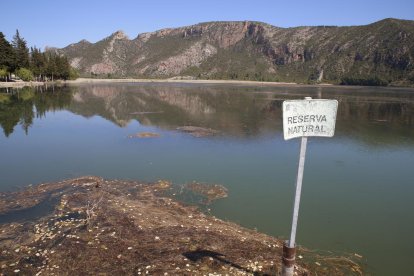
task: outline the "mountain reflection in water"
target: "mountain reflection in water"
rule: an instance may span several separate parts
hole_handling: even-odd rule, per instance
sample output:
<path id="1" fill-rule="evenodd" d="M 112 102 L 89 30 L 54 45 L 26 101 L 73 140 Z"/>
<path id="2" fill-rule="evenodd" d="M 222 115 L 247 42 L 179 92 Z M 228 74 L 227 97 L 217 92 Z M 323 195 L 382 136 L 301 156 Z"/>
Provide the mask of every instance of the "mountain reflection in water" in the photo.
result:
<path id="1" fill-rule="evenodd" d="M 27 87 L 23 89 L 0 94 L 0 123 L 6 136 L 12 133 L 16 125 L 21 125 L 27 135 L 34 118 L 42 118 L 48 111 L 65 110 L 87 117 L 99 116 L 125 128 L 133 119 L 143 125 L 172 130 L 182 126 L 194 126 L 214 129 L 225 135 L 239 137 L 254 137 L 268 134 L 281 135 L 282 129 L 282 102 L 287 99 L 300 99 L 306 96 L 335 99 L 339 100 L 336 131 L 336 136 L 345 137 L 349 136 L 369 144 L 399 144 L 402 138 L 411 143 L 414 137 L 414 92 L 407 89 L 374 88 L 352 87 L 264 87 L 212 86 L 150 84 L 138 85 L 101 85 L 88 85 L 57 87 L 48 89 Z"/>

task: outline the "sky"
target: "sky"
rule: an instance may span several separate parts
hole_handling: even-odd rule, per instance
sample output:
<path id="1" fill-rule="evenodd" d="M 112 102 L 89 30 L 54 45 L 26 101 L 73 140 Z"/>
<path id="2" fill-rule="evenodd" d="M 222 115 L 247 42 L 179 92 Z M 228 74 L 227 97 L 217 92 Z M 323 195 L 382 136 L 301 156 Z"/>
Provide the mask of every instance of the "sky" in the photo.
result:
<path id="1" fill-rule="evenodd" d="M 121 29 L 132 39 L 141 33 L 155 31 L 160 29 L 178 27 L 211 21 L 259 21 L 280 27 L 327 25 L 345 26 L 356 25 L 366 25 L 385 18 L 394 18 L 414 20 L 414 0 L 285 0 L 248 0 L 231 1 L 221 0 L 207 0 L 201 1 L 179 0 L 148 0 L 144 1 L 136 0 L 73 0 L 69 1 L 49 0 L 21 1 L 0 0 L 0 31 L 5 35 L 7 40 L 11 41 L 17 29 L 22 37 L 27 41 L 28 46 L 36 46 L 42 49 L 46 46 L 57 47 L 61 48 L 84 39 L 94 43 Z"/>

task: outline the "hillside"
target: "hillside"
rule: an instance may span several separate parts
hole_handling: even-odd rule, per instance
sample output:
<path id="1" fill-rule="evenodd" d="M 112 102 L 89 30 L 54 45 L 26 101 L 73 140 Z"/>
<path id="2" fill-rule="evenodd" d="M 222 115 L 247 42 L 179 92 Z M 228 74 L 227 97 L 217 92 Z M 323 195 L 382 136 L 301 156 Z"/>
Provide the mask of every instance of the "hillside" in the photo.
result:
<path id="1" fill-rule="evenodd" d="M 366 84 L 414 84 L 414 21 L 391 19 L 385 19 L 369 25 L 346 27 L 325 26 L 282 28 L 259 22 L 212 22 L 172 29 L 164 29 L 154 32 L 141 34 L 130 40 L 122 31 L 118 31 L 103 40 L 93 43 L 83 40 L 56 51 L 68 57 L 72 65 L 79 70 L 83 76 L 112 77 L 168 78 L 182 76 L 203 79 L 238 79 L 299 82 L 311 83 L 316 82 L 348 83 L 359 82 Z"/>

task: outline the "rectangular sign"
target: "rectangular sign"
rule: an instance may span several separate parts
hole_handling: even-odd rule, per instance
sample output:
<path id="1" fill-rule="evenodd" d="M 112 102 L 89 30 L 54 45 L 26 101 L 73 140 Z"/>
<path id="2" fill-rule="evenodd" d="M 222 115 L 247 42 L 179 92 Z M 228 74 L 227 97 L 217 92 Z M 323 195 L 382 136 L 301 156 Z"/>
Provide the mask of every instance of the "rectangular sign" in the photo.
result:
<path id="1" fill-rule="evenodd" d="M 304 100 L 289 100 L 283 102 L 283 123 L 284 139 L 286 140 L 303 136 L 308 137 L 312 136 L 327 137 L 331 137 L 334 135 L 338 102 L 337 100 L 317 99 L 306 99 Z"/>

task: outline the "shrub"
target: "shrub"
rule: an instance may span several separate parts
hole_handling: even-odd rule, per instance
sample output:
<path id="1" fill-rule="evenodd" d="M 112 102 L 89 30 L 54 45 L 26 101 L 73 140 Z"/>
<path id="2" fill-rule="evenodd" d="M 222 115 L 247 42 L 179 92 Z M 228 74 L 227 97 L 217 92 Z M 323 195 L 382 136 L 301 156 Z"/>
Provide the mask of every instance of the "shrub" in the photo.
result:
<path id="1" fill-rule="evenodd" d="M 21 68 L 17 70 L 16 75 L 21 79 L 24 81 L 29 81 L 33 80 L 33 74 L 29 69 L 23 68 Z"/>
<path id="2" fill-rule="evenodd" d="M 75 79 L 79 78 L 79 72 L 75 69 L 71 67 L 69 70 L 69 79 L 72 80 L 77 80 Z"/>
<path id="3" fill-rule="evenodd" d="M 2 67 L 0 67 L 0 80 L 6 80 L 7 76 L 8 76 L 8 72 L 6 68 Z"/>
<path id="4" fill-rule="evenodd" d="M 381 79 L 377 77 L 366 77 L 368 78 L 360 77 L 345 77 L 341 79 L 341 85 L 353 85 L 372 86 L 386 86 L 390 83 L 387 80 Z"/>

